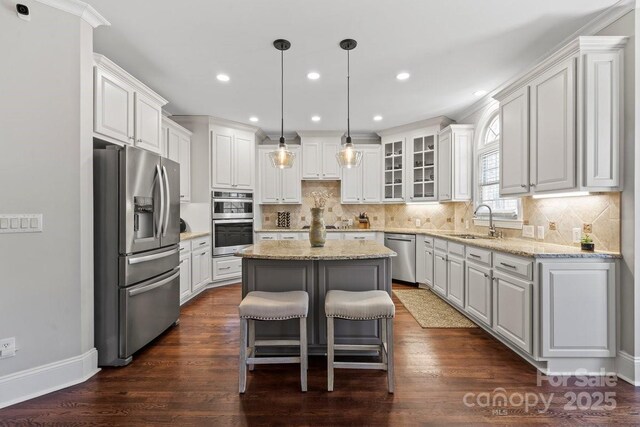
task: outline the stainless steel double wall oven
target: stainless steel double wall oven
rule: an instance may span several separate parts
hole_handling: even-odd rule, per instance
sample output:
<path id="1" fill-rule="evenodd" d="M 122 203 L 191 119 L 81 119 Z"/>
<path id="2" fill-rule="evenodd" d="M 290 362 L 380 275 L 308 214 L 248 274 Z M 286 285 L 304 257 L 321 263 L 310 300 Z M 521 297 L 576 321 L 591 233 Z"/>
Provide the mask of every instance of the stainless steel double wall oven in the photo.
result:
<path id="1" fill-rule="evenodd" d="M 253 244 L 253 194 L 250 192 L 238 192 L 212 191 L 212 233 L 213 249 L 212 253 L 214 257 L 231 255 L 240 250 Z"/>

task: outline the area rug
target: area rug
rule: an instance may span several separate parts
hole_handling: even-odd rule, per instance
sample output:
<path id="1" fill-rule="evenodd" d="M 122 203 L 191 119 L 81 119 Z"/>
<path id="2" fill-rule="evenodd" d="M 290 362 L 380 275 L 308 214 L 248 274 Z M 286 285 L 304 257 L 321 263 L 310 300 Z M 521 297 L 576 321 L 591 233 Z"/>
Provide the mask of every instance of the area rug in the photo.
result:
<path id="1" fill-rule="evenodd" d="M 421 289 L 403 289 L 399 290 L 393 290 L 393 292 L 422 328 L 475 328 L 477 326 L 429 290 Z"/>

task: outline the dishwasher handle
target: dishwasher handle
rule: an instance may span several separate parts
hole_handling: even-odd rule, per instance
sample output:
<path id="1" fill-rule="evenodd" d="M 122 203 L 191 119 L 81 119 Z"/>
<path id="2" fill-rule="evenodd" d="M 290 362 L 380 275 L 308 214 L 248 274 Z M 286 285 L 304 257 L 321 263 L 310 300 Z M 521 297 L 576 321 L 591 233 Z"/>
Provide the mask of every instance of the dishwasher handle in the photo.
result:
<path id="1" fill-rule="evenodd" d="M 394 241 L 411 242 L 415 241 L 410 239 L 405 239 L 397 238 L 386 237 L 385 240 Z"/>

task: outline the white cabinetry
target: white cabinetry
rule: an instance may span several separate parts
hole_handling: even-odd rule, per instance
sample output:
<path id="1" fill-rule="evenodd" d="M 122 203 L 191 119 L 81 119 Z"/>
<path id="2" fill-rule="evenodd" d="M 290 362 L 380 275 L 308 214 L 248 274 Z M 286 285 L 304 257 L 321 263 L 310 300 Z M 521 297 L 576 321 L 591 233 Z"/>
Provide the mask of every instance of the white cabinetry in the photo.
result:
<path id="1" fill-rule="evenodd" d="M 447 254 L 441 251 L 435 250 L 434 254 L 433 283 L 433 290 L 437 293 L 446 298 L 447 292 L 447 279 L 448 275 L 447 260 Z"/>
<path id="2" fill-rule="evenodd" d="M 428 236 L 421 236 L 422 240 L 419 237 L 416 249 L 416 274 L 419 285 L 419 287 L 433 287 L 434 265 L 434 257 L 433 238 Z"/>
<path id="3" fill-rule="evenodd" d="M 362 164 L 358 168 L 342 169 L 341 192 L 341 201 L 346 204 L 371 203 L 376 203 L 381 202 L 381 173 L 380 169 L 381 155 L 381 146 L 356 146 L 356 149 L 363 152 Z"/>
<path id="4" fill-rule="evenodd" d="M 163 139 L 161 130 L 162 122 L 162 107 L 168 102 L 117 65 L 102 55 L 94 54 L 94 132 L 96 137 L 117 144 L 129 144 L 161 154 Z"/>
<path id="5" fill-rule="evenodd" d="M 463 259 L 450 254 L 448 257 L 448 278 L 447 299 L 460 308 L 464 308 L 465 275 L 464 266 L 465 263 Z"/>
<path id="6" fill-rule="evenodd" d="M 618 191 L 622 190 L 621 169 L 621 148 L 623 133 L 623 50 L 628 38 L 615 36 L 578 37 L 494 97 L 500 101 L 501 139 L 500 174 L 500 195 L 535 194 L 574 191 Z"/>
<path id="7" fill-rule="evenodd" d="M 221 257 L 213 258 L 213 281 L 215 282 L 240 278 L 242 273 L 242 259 L 234 256 L 230 256 L 228 257 Z"/>
<path id="8" fill-rule="evenodd" d="M 341 141 L 341 134 L 332 133 L 325 135 L 321 133 L 307 133 L 297 132 L 301 135 L 302 157 L 302 179 L 307 180 L 340 180 L 341 174 L 340 168 L 337 162 L 336 155 L 340 149 Z"/>
<path id="9" fill-rule="evenodd" d="M 467 201 L 472 199 L 472 188 L 473 125 L 451 125 L 441 131 L 439 136 L 437 156 L 438 192 L 438 199 L 442 201 Z"/>
<path id="10" fill-rule="evenodd" d="M 411 153 L 407 153 L 407 157 L 412 160 L 408 164 L 407 170 L 408 174 L 407 180 L 408 184 L 407 190 L 410 201 L 433 201 L 438 200 L 437 184 L 438 182 L 437 133 L 431 133 L 430 134 L 414 136 L 410 139 L 410 144 L 412 149 Z"/>
<path id="11" fill-rule="evenodd" d="M 490 268 L 478 265 L 472 262 L 467 259 L 465 270 L 465 282 L 466 286 L 465 293 L 465 311 L 486 326 L 491 327 L 492 323 L 492 280 Z"/>
<path id="12" fill-rule="evenodd" d="M 297 155 L 291 168 L 283 169 L 275 168 L 272 164 L 268 154 L 277 148 L 274 147 L 261 147 L 258 151 L 259 200 L 261 204 L 299 204 L 302 202 L 301 185 L 301 165 L 299 153 L 300 149 L 294 146 L 288 146 L 289 149 Z"/>
<path id="13" fill-rule="evenodd" d="M 222 126 L 211 126 L 211 163 L 211 188 L 217 189 L 240 190 L 253 190 L 255 180 L 255 136 L 254 132 Z"/>
<path id="14" fill-rule="evenodd" d="M 192 292 L 191 285 L 191 261 L 190 242 L 188 242 L 188 245 L 185 245 L 185 252 L 181 252 L 180 255 L 179 267 L 180 271 L 180 299 L 181 303 L 188 299 Z M 181 243 L 181 250 L 183 246 Z"/>
<path id="15" fill-rule="evenodd" d="M 163 156 L 180 164 L 180 202 L 189 202 L 191 198 L 191 137 L 192 133 L 188 130 L 169 119 L 165 117 L 162 121 L 162 130 L 164 143 L 162 149 Z"/>
<path id="16" fill-rule="evenodd" d="M 541 275 L 542 313 L 541 318 L 542 356 L 551 357 L 616 357 L 615 278 L 615 264 L 598 262 L 588 263 L 544 262 L 541 266 Z"/>
<path id="17" fill-rule="evenodd" d="M 516 346 L 528 353 L 532 353 L 532 283 L 494 270 L 493 309 L 494 309 L 493 316 L 494 330 L 503 337 Z"/>
<path id="18" fill-rule="evenodd" d="M 209 236 L 180 242 L 180 303 L 182 304 L 192 298 L 205 288 L 211 281 L 211 242 Z"/>
<path id="19" fill-rule="evenodd" d="M 404 201 L 405 194 L 404 189 L 405 175 L 404 171 L 405 165 L 404 159 L 405 145 L 405 136 L 391 136 L 382 138 L 382 154 L 384 158 L 383 162 L 384 178 L 383 176 L 384 188 L 383 200 L 387 202 L 393 202 Z"/>

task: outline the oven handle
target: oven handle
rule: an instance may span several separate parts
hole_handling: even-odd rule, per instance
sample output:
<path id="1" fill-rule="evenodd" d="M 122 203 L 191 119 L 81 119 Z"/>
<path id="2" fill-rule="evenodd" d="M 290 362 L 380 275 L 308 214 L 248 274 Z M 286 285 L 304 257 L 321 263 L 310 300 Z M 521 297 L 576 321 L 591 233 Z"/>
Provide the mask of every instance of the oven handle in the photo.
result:
<path id="1" fill-rule="evenodd" d="M 236 199 L 230 198 L 214 198 L 212 203 L 225 202 L 231 202 L 236 203 L 240 202 L 245 203 L 253 203 L 253 199 L 241 198 Z"/>
<path id="2" fill-rule="evenodd" d="M 218 223 L 225 224 L 250 223 L 253 224 L 254 220 L 252 219 L 237 219 L 233 220 L 221 219 L 214 219 L 213 222 L 214 224 Z"/>

